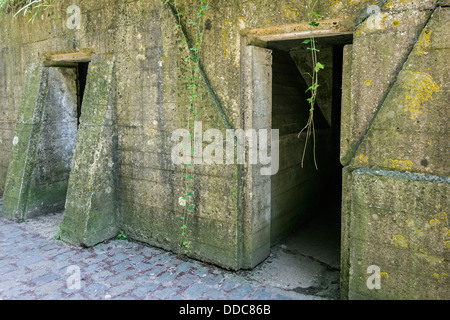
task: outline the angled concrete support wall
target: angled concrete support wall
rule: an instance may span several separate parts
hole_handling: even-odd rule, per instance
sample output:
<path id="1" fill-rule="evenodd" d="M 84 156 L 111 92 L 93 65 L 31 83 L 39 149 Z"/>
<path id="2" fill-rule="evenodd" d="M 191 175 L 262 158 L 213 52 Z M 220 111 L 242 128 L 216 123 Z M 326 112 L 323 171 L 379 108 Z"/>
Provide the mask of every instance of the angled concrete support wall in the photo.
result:
<path id="1" fill-rule="evenodd" d="M 9 165 L 3 198 L 3 206 L 2 215 L 10 219 L 24 219 L 26 210 L 28 190 L 36 154 L 37 147 L 48 83 L 48 69 L 44 68 L 42 64 L 38 63 L 29 66 L 26 72 L 24 87 L 18 113 L 18 118 L 16 124 L 16 132 L 13 141 L 13 147 L 11 155 L 12 160 Z"/>
<path id="2" fill-rule="evenodd" d="M 9 218 L 26 219 L 36 215 L 55 212 L 64 208 L 67 187 L 77 128 L 77 119 L 76 110 L 77 104 L 76 81 L 76 70 L 65 68 L 46 68 L 38 63 L 29 67 L 24 93 L 19 110 L 15 136 L 13 142 L 13 156 L 9 167 L 4 200 L 5 206 L 3 214 Z"/>
<path id="3" fill-rule="evenodd" d="M 118 226 L 118 216 L 115 193 L 117 190 L 116 185 L 117 163 L 116 159 L 117 135 L 115 127 L 114 106 L 115 93 L 114 84 L 114 59 L 106 56 L 94 56 L 89 67 L 80 123 L 69 182 L 65 211 L 62 224 L 62 239 L 75 245 L 91 246 L 110 238 L 117 234 Z"/>

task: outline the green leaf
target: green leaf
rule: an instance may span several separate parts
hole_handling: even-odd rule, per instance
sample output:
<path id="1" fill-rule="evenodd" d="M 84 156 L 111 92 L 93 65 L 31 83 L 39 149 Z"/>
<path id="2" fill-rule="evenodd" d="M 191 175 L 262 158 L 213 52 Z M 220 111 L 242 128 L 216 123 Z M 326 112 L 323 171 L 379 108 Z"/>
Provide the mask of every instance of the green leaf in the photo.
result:
<path id="1" fill-rule="evenodd" d="M 318 72 L 322 69 L 324 69 L 324 65 L 319 62 L 318 61 L 315 67 L 315 71 Z"/>
<path id="2" fill-rule="evenodd" d="M 323 17 L 323 15 L 316 13 L 318 12 L 312 11 L 311 10 L 311 14 L 312 14 L 317 18 L 319 19 Z"/>
<path id="3" fill-rule="evenodd" d="M 302 43 L 304 44 L 308 44 L 312 41 L 309 39 L 304 40 Z"/>

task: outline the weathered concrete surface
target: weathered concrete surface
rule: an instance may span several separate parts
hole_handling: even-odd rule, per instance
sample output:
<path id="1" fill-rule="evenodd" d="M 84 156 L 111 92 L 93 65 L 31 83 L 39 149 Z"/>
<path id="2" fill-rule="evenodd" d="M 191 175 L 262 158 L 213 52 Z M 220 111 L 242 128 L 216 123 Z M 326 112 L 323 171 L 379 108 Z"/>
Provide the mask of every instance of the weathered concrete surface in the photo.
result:
<path id="1" fill-rule="evenodd" d="M 180 243 L 180 208 L 178 200 L 183 194 L 182 168 L 174 166 L 170 160 L 172 130 L 187 127 L 185 82 L 187 68 L 183 61 L 187 48 L 180 48 L 173 15 L 161 1 L 119 1 L 105 0 L 80 2 L 82 24 L 80 30 L 68 30 L 65 23 L 68 16 L 65 10 L 72 1 L 64 0 L 58 2 L 32 25 L 25 16 L 16 18 L 3 14 L 0 18 L 0 96 L 5 102 L 0 105 L 0 194 L 5 184 L 7 168 L 11 159 L 20 96 L 25 89 L 25 70 L 28 64 L 41 62 L 44 53 L 91 49 L 98 55 L 113 56 L 116 62 L 114 94 L 115 104 L 107 107 L 92 97 L 91 105 L 101 105 L 99 114 L 90 113 L 93 121 L 102 121 L 109 111 L 114 111 L 116 129 L 93 126 L 89 134 L 78 139 L 88 141 L 80 158 L 79 179 L 72 183 L 75 192 L 68 204 L 74 209 L 68 217 L 74 224 L 66 230 L 67 238 L 75 239 L 78 244 L 93 244 L 123 227 L 133 238 L 175 251 Z M 366 8 L 372 3 L 363 0 L 341 1 L 319 0 L 315 10 L 347 30 L 355 27 L 351 85 L 352 102 L 347 120 L 341 124 L 347 129 L 348 144 L 343 147 L 343 164 L 351 164 L 347 178 L 352 181 L 352 170 L 359 167 L 391 169 L 395 171 L 411 171 L 410 160 L 414 170 L 432 175 L 448 175 L 447 149 L 439 137 L 446 129 L 442 121 L 448 83 L 445 79 L 447 67 L 443 60 L 448 28 L 446 8 L 437 8 L 430 25 L 434 32 L 427 34 L 423 29 L 438 0 L 389 0 L 376 15 L 368 16 Z M 233 268 L 253 266 L 268 254 L 270 231 L 270 205 L 265 197 L 267 181 L 252 180 L 252 171 L 247 168 L 213 166 L 195 168 L 197 205 L 190 236 L 195 257 Z M 252 0 L 243 2 L 210 1 L 212 7 L 205 25 L 205 40 L 201 56 L 206 75 L 233 128 L 247 128 L 255 125 L 269 125 L 261 116 L 255 123 L 251 112 L 259 110 L 245 104 L 249 91 L 264 88 L 246 80 L 246 49 L 241 33 L 246 29 L 270 27 L 275 32 L 307 25 L 307 2 L 303 0 L 282 1 Z M 412 92 L 407 71 L 428 73 L 439 88 L 426 103 L 421 118 L 438 125 L 408 124 L 406 115 L 395 109 L 400 95 Z M 370 296 L 360 288 L 361 280 L 351 272 L 355 260 L 351 255 L 360 245 L 347 236 L 343 238 L 345 258 L 343 277 L 351 286 L 352 297 Z M 206 87 L 203 83 L 198 90 L 202 107 L 199 116 L 206 128 L 225 128 L 224 122 Z M 365 227 L 366 220 L 361 219 L 349 224 L 356 209 L 352 196 L 344 200 L 343 228 Z M 103 144 L 104 157 L 98 159 L 99 168 L 86 175 L 81 173 L 95 162 L 95 138 L 117 139 L 116 160 L 110 154 L 114 141 L 103 139 L 96 141 Z M 195 1 L 181 1 L 180 9 L 195 14 Z M 99 215 L 90 204 L 106 203 Z M 401 124 L 399 137 L 381 132 L 392 133 L 397 124 Z M 438 288 L 427 291 L 428 296 L 442 296 Z M 114 196 L 107 190 L 112 184 L 117 203 L 107 200 Z M 110 163 L 117 169 L 113 178 L 107 168 Z M 416 130 L 420 131 L 417 145 L 413 143 Z M 387 190 L 396 184 L 390 180 L 385 182 Z M 388 168 L 383 162 L 390 159 L 394 167 Z M 428 50 L 427 36 L 435 50 Z M 353 190 L 356 180 L 344 189 Z M 364 184 L 368 189 L 374 183 L 366 180 Z M 262 111 L 267 112 L 269 105 L 261 105 Z M 379 290 L 371 297 L 383 297 Z M 416 42 L 423 31 L 424 41 Z M 394 145 L 405 144 L 396 152 Z M 404 65 L 409 56 L 412 66 Z M 404 296 L 415 296 L 413 289 Z M 396 78 L 403 65 L 407 68 Z M 189 35 L 195 29 L 187 25 Z M 369 139 L 376 139 L 376 144 L 368 143 Z M 412 59 L 416 52 L 424 54 Z M 421 203 L 414 203 L 414 208 L 419 208 Z M 117 220 L 109 219 L 117 213 Z M 390 199 L 387 192 L 383 199 Z M 411 153 L 416 148 L 421 152 Z M 435 66 L 432 59 L 439 61 Z"/>
<path id="2" fill-rule="evenodd" d="M 41 64 L 33 64 L 28 69 L 16 125 L 16 131 L 13 141 L 12 160 L 9 167 L 4 196 L 4 207 L 2 215 L 11 219 L 16 219 L 21 220 L 26 218 L 28 201 L 31 181 L 35 165 L 40 134 L 43 123 L 43 113 L 44 113 L 48 87 L 48 69 L 44 68 Z"/>
<path id="3" fill-rule="evenodd" d="M 448 102 L 450 98 L 449 84 L 446 76 L 450 71 L 447 57 L 450 51 L 450 45 L 448 33 L 450 26 L 450 9 L 438 9 L 433 14 L 429 22 L 424 28 L 398 75 L 397 80 L 388 94 L 362 142 L 352 162 L 354 166 L 383 168 L 398 171 L 416 172 L 447 176 L 450 174 L 449 167 L 450 156 L 448 147 L 449 135 L 447 115 L 449 111 Z"/>
<path id="4" fill-rule="evenodd" d="M 447 214 L 449 183 L 449 179 L 424 175 L 397 173 L 386 171 L 359 169 L 352 173 L 351 192 L 345 196 L 346 200 L 351 199 L 351 212 L 348 216 L 349 266 L 349 299 L 367 298 L 394 299 L 439 299 L 446 300 L 450 297 L 448 289 L 450 268 L 448 251 L 449 235 L 449 226 Z M 381 289 L 369 289 L 367 285 L 368 277 L 367 268 L 374 265 L 381 269 Z"/>
<path id="5" fill-rule="evenodd" d="M 445 58 L 448 48 L 448 8 L 438 8 L 429 17 L 403 61 L 393 84 L 380 91 L 384 97 L 373 118 L 366 117 L 368 126 L 350 159 L 350 166 L 344 170 L 342 229 L 342 247 L 341 276 L 342 296 L 352 299 L 448 299 L 449 269 L 448 242 L 450 238 L 447 215 L 449 203 L 448 193 L 449 185 L 448 174 L 448 124 L 444 115 L 448 113 L 448 80 L 443 79 L 448 72 L 448 64 Z M 381 283 L 381 289 L 369 289 L 367 282 L 370 275 L 366 269 L 371 266 L 378 266 L 382 272 L 378 277 Z M 361 77 L 353 77 L 351 90 L 371 90 L 374 81 L 364 82 Z M 372 103 L 376 96 L 368 94 L 361 97 L 362 104 Z M 395 23 L 399 28 L 404 20 L 398 19 Z M 344 119 L 348 119 L 348 109 L 344 109 Z M 353 71 L 356 64 L 354 59 L 351 63 Z"/>
<path id="6" fill-rule="evenodd" d="M 34 163 L 34 167 L 30 179 L 24 218 L 59 211 L 64 207 L 74 148 L 77 131 L 77 90 L 76 81 L 77 77 L 75 68 L 50 68 L 49 73 L 47 93 L 42 117 L 38 143 Z"/>
<path id="7" fill-rule="evenodd" d="M 351 109 L 349 123 L 342 123 L 342 127 L 348 128 L 346 132 L 350 131 L 348 146 L 343 145 L 349 149 L 341 148 L 341 162 L 346 166 L 353 156 L 362 138 L 376 113 L 395 80 L 399 71 L 403 65 L 432 11 L 418 11 L 414 10 L 397 13 L 380 13 L 370 18 L 358 27 L 355 33 L 352 51 L 351 84 L 351 105 L 343 107 Z"/>
<path id="8" fill-rule="evenodd" d="M 117 187 L 116 177 L 117 165 L 117 134 L 115 129 L 114 94 L 114 59 L 102 56 L 95 56 L 90 63 L 84 98 L 79 130 L 77 137 L 76 148 L 73 157 L 65 207 L 65 213 L 62 225 L 62 239 L 73 244 L 85 246 L 92 246 L 117 234 L 118 226 L 116 195 Z"/>

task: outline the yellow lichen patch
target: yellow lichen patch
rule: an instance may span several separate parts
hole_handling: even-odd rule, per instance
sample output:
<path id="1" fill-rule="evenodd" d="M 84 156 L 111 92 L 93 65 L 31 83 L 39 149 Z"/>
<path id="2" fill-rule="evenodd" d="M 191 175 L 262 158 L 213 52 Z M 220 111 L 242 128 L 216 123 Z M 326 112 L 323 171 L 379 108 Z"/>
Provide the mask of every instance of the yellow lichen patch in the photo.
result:
<path id="1" fill-rule="evenodd" d="M 374 84 L 373 83 L 371 80 L 367 80 L 366 79 L 365 84 L 367 87 L 370 87 Z"/>
<path id="2" fill-rule="evenodd" d="M 381 277 L 388 279 L 389 277 L 388 273 L 384 272 L 381 272 Z"/>
<path id="3" fill-rule="evenodd" d="M 414 53 L 419 56 L 423 56 L 427 51 L 431 44 L 431 37 L 432 31 L 425 28 L 423 32 L 419 38 L 414 48 Z"/>
<path id="4" fill-rule="evenodd" d="M 411 119 L 416 119 L 419 115 L 423 113 L 424 103 L 430 99 L 432 99 L 433 94 L 440 91 L 440 88 L 429 74 L 420 72 L 413 72 L 408 70 L 404 72 L 406 73 L 406 78 L 402 86 L 403 88 L 407 90 L 404 100 L 405 104 L 404 111 L 409 111 L 411 114 Z"/>
<path id="5" fill-rule="evenodd" d="M 368 163 L 368 157 L 362 154 L 360 154 L 358 158 L 359 158 L 359 162 L 362 163 Z"/>
<path id="6" fill-rule="evenodd" d="M 431 227 L 434 227 L 439 225 L 440 223 L 441 222 L 437 219 L 431 219 L 429 223 Z"/>
<path id="7" fill-rule="evenodd" d="M 414 165 L 412 161 L 408 160 L 401 160 L 387 159 L 385 162 L 385 166 L 389 167 L 393 169 L 410 170 L 412 169 Z"/>
<path id="8" fill-rule="evenodd" d="M 338 13 L 342 10 L 344 6 L 342 2 L 340 1 L 333 1 L 330 6 L 330 10 L 333 14 L 337 14 Z"/>
<path id="9" fill-rule="evenodd" d="M 295 8 L 289 7 L 285 7 L 282 12 L 283 12 L 283 14 L 288 20 L 292 22 L 296 20 L 297 19 L 299 15 L 299 11 Z"/>
<path id="10" fill-rule="evenodd" d="M 450 249 L 450 241 L 445 241 L 444 244 L 444 249 Z"/>
<path id="11" fill-rule="evenodd" d="M 400 25 L 400 21 L 398 20 L 393 20 L 392 24 L 395 28 L 396 27 Z"/>
<path id="12" fill-rule="evenodd" d="M 433 275 L 433 277 L 439 282 L 443 281 L 447 278 L 448 274 L 443 272 L 443 273 L 440 274 L 436 272 Z"/>
<path id="13" fill-rule="evenodd" d="M 404 247 L 406 248 L 408 246 L 406 238 L 400 235 L 395 235 L 392 239 L 392 243 L 398 248 Z"/>
<path id="14" fill-rule="evenodd" d="M 448 217 L 446 213 L 447 212 L 442 212 L 438 214 L 439 219 L 442 220 L 447 220 L 448 218 Z"/>

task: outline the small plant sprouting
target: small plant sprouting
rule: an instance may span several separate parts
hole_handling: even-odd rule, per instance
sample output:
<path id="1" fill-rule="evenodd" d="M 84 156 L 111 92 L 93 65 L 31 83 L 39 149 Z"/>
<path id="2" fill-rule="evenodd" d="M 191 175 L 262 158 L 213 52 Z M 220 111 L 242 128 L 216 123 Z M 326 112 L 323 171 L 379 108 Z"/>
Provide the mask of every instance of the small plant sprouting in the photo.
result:
<path id="1" fill-rule="evenodd" d="M 60 241 L 62 240 L 61 236 L 62 232 L 62 228 L 60 223 L 58 227 L 59 228 L 57 233 L 55 237 L 55 240 L 60 240 Z"/>
<path id="2" fill-rule="evenodd" d="M 122 231 L 115 237 L 119 240 L 126 240 L 127 238 L 127 237 L 123 231 Z"/>

